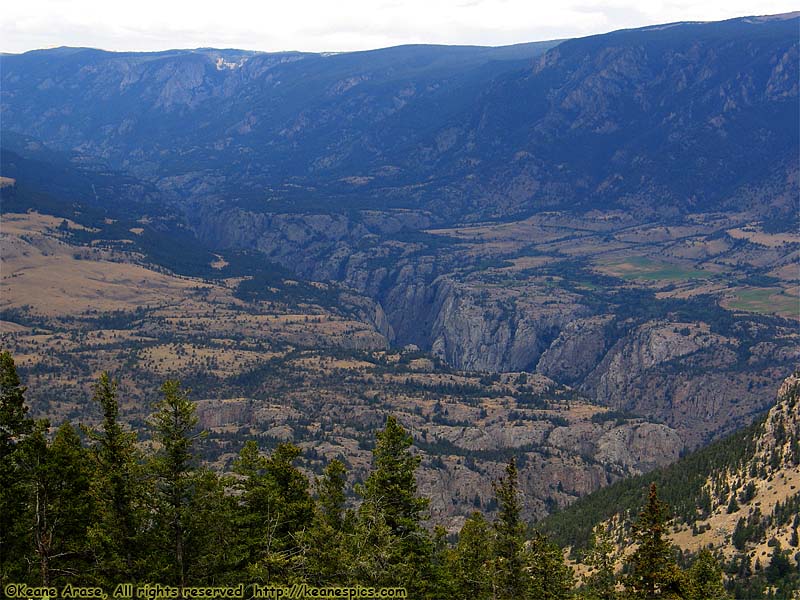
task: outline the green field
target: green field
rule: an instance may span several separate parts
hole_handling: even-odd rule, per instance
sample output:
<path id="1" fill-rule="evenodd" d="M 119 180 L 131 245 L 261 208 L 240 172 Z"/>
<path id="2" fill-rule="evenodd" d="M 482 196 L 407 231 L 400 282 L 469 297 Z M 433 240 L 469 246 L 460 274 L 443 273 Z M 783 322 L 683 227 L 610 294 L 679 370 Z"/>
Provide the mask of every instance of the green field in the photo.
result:
<path id="1" fill-rule="evenodd" d="M 727 302 L 727 306 L 732 309 L 767 314 L 776 314 L 800 319 L 800 298 L 787 293 L 779 288 L 745 288 L 736 290 L 736 298 Z"/>
<path id="2" fill-rule="evenodd" d="M 667 281 L 682 281 L 694 279 L 708 279 L 714 275 L 710 272 L 659 261 L 641 256 L 637 256 L 610 264 L 605 267 L 611 273 L 626 280 Z"/>

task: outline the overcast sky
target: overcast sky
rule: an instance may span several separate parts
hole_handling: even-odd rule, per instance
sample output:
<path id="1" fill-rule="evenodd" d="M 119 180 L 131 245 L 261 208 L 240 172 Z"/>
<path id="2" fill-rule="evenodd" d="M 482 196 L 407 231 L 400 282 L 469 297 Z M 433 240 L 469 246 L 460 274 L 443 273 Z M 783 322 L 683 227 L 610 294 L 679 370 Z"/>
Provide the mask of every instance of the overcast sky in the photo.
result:
<path id="1" fill-rule="evenodd" d="M 110 50 L 159 50 L 171 48 L 224 47 L 258 50 L 348 51 L 417 43 L 497 45 L 588 35 L 617 29 L 688 20 L 720 20 L 745 15 L 782 13 L 798 9 L 798 1 L 777 0 L 337 0 L 214 0 L 19 0 L 4 2 L 0 14 L 0 52 L 18 52 L 61 45 L 98 47 Z"/>

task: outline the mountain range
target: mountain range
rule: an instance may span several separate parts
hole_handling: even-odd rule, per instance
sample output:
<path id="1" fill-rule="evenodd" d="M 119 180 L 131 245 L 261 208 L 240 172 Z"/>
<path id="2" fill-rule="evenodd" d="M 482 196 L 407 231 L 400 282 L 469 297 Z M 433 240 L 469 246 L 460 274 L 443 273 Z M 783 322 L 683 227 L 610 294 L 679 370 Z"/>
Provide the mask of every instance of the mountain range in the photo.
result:
<path id="1" fill-rule="evenodd" d="M 680 23 L 557 42 L 534 43 L 500 48 L 412 46 L 345 54 L 261 53 L 204 49 L 153 53 L 110 53 L 89 49 L 67 48 L 3 56 L 2 95 L 4 130 L 28 134 L 55 148 L 74 152 L 152 182 L 186 204 L 208 199 L 217 204 L 253 206 L 270 212 L 285 207 L 339 212 L 355 208 L 413 208 L 429 211 L 434 223 L 447 223 L 530 214 L 546 209 L 625 208 L 678 214 L 698 210 L 755 208 L 766 216 L 792 216 L 790 197 L 760 207 L 757 190 L 786 193 L 797 176 L 797 15 L 749 18 L 713 23 Z"/>

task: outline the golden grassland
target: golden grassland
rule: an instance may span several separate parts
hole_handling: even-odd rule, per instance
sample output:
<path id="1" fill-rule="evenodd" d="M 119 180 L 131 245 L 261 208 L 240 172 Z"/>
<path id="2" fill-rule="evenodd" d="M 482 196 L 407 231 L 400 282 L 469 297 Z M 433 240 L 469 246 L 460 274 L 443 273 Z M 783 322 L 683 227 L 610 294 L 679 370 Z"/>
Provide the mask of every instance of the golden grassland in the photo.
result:
<path id="1" fill-rule="evenodd" d="M 173 343 L 150 346 L 139 353 L 139 359 L 142 364 L 157 374 L 177 377 L 191 369 L 197 369 L 202 365 L 207 372 L 218 377 L 223 377 L 229 374 L 245 371 L 274 358 L 286 355 L 282 352 L 255 351 L 223 346 L 206 346 L 190 343 L 184 344 Z"/>
<path id="2" fill-rule="evenodd" d="M 133 258 L 111 252 L 71 246 L 60 240 L 57 228 L 62 220 L 35 213 L 29 213 L 22 215 L 4 215 L 0 237 L 0 258 L 2 266 L 2 295 L 0 307 L 3 311 L 25 307 L 27 311 L 39 315 L 52 317 L 85 314 L 91 311 L 105 312 L 128 310 L 143 305 L 180 305 L 193 290 L 205 287 L 205 284 L 159 273 L 132 262 Z M 81 228 L 79 224 L 69 223 L 70 228 Z"/>
<path id="3" fill-rule="evenodd" d="M 719 506 L 708 519 L 695 523 L 700 528 L 710 527 L 701 533 L 693 533 L 692 528 L 686 527 L 673 531 L 670 537 L 675 544 L 684 550 L 696 551 L 710 544 L 717 548 L 724 548 L 728 559 L 734 555 L 735 549 L 730 543 L 730 538 L 739 519 L 748 515 L 757 507 L 765 515 L 771 514 L 778 502 L 785 502 L 787 498 L 796 495 L 800 490 L 800 468 L 784 466 L 764 480 L 755 480 L 756 490 L 754 498 L 736 512 L 728 514 L 725 506 Z M 773 549 L 766 544 L 774 536 L 785 548 L 790 547 L 788 542 L 791 535 L 791 527 L 777 527 L 764 541 L 748 551 L 752 558 L 760 557 L 762 564 L 766 564 Z M 730 484 L 736 477 L 730 476 Z"/>
<path id="4" fill-rule="evenodd" d="M 755 244 L 771 248 L 775 248 L 790 244 L 800 244 L 800 234 L 792 232 L 772 233 L 764 233 L 758 226 L 753 224 L 742 227 L 730 229 L 726 232 L 734 239 L 743 239 Z"/>
<path id="5" fill-rule="evenodd" d="M 212 283 L 158 271 L 145 264 L 137 264 L 141 259 L 136 254 L 69 245 L 63 241 L 59 229 L 62 219 L 36 213 L 4 215 L 0 238 L 0 254 L 3 291 L 0 306 L 3 311 L 23 308 L 30 314 L 55 318 L 88 316 L 116 311 L 134 311 L 138 308 L 147 308 L 151 317 L 163 320 L 165 327 L 174 330 L 217 332 L 225 336 L 235 333 L 257 337 L 279 338 L 285 341 L 310 335 L 327 341 L 329 345 L 340 345 L 337 341 L 352 337 L 358 346 L 381 345 L 380 337 L 369 325 L 325 311 L 316 305 L 288 307 L 273 303 L 245 303 L 232 294 L 238 281 L 228 280 Z M 78 224 L 67 220 L 68 228 L 83 228 Z"/>

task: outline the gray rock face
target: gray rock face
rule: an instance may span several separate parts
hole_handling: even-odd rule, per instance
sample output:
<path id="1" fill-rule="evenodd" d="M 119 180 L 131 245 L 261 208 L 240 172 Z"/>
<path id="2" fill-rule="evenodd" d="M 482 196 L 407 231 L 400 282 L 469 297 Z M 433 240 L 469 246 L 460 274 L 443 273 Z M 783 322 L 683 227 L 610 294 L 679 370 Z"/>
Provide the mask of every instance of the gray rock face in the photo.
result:
<path id="1" fill-rule="evenodd" d="M 219 246 L 233 248 L 257 248 L 269 259 L 291 268 L 303 276 L 324 281 L 340 281 L 355 291 L 378 300 L 381 309 L 369 310 L 375 315 L 367 319 L 386 337 L 400 344 L 413 343 L 431 351 L 456 368 L 481 371 L 532 370 L 564 325 L 587 312 L 563 292 L 554 300 L 548 297 L 553 291 L 530 287 L 521 291 L 489 290 L 478 284 L 438 275 L 443 259 L 432 256 L 403 257 L 408 248 L 389 244 L 375 248 L 368 252 L 355 250 L 361 240 L 425 223 L 425 215 L 408 211 L 397 214 L 370 213 L 364 221 L 356 223 L 341 215 L 261 214 L 235 209 L 202 215 L 197 226 L 199 236 Z M 579 337 L 570 342 L 562 341 L 569 348 L 558 351 L 563 356 L 577 347 Z M 386 266 L 374 266 L 382 256 Z M 558 360 L 551 351 L 549 364 Z M 593 323 L 596 338 L 600 325 Z"/>
<path id="2" fill-rule="evenodd" d="M 402 264 L 391 276 L 393 280 L 385 294 L 383 301 L 388 317 L 393 326 L 397 336 L 397 341 L 402 344 L 413 343 L 423 348 L 430 348 L 431 326 L 435 313 L 436 288 L 433 284 L 436 272 L 436 265 L 432 257 L 422 257 L 419 261 Z"/>
<path id="3" fill-rule="evenodd" d="M 535 301 L 535 295 L 542 292 L 531 287 L 529 297 L 510 296 L 480 288 L 462 286 L 446 277 L 437 281 L 431 337 L 431 351 L 458 369 L 496 372 L 506 370 L 533 370 L 541 355 L 564 324 L 586 310 L 582 307 L 566 303 L 540 304 Z"/>
<path id="4" fill-rule="evenodd" d="M 739 342 L 710 332 L 705 324 L 649 322 L 639 326 L 617 342 L 579 386 L 588 396 L 610 407 L 662 419 L 678 430 L 687 447 L 695 447 L 747 423 L 770 403 L 769 395 L 764 393 L 780 375 L 781 368 L 763 370 L 759 373 L 742 370 L 737 352 Z M 781 363 L 778 349 L 769 359 L 776 365 Z"/>
<path id="5" fill-rule="evenodd" d="M 608 342 L 605 328 L 614 319 L 609 315 L 602 315 L 568 322 L 560 332 L 558 336 L 542 354 L 536 366 L 536 371 L 558 381 L 570 384 L 580 381 L 597 366 L 606 351 Z"/>
<path id="6" fill-rule="evenodd" d="M 381 305 L 364 296 L 346 293 L 340 294 L 340 300 L 344 305 L 351 309 L 355 309 L 357 315 L 361 321 L 371 324 L 376 330 L 380 334 L 390 343 L 394 341 L 395 335 L 392 327 Z"/>
<path id="7" fill-rule="evenodd" d="M 237 208 L 218 210 L 203 208 L 194 216 L 193 224 L 200 238 L 221 248 L 256 249 L 264 254 L 265 258 L 292 268 L 299 275 L 318 280 L 337 280 L 338 273 L 352 250 L 350 244 L 370 233 L 362 224 L 352 222 L 345 215 L 331 214 L 283 214 L 257 213 Z"/>
<path id="8" fill-rule="evenodd" d="M 428 439 L 447 440 L 453 447 L 482 452 L 499 452 L 513 447 L 520 463 L 520 483 L 524 498 L 524 513 L 529 518 L 538 518 L 546 514 L 554 501 L 562 506 L 620 477 L 639 474 L 675 461 L 684 447 L 677 432 L 668 426 L 637 420 L 616 423 L 610 420 L 603 422 L 581 421 L 555 427 L 545 420 L 511 425 L 505 422 L 494 422 L 478 427 L 428 426 L 426 432 Z M 491 481 L 503 475 L 503 461 L 475 460 L 465 464 L 461 456 L 444 456 L 436 469 L 423 469 L 418 477 L 421 490 L 432 497 L 432 514 L 456 527 L 460 523 L 452 517 L 453 499 L 466 505 L 473 503 L 476 497 L 482 505 L 493 498 Z"/>
<path id="9" fill-rule="evenodd" d="M 598 440 L 596 457 L 602 461 L 608 461 L 643 472 L 673 462 L 679 458 L 684 446 L 679 434 L 673 429 L 664 425 L 649 423 L 643 423 L 626 427 L 617 428 L 605 434 Z"/>
<path id="10" fill-rule="evenodd" d="M 587 386 L 591 386 L 597 396 L 603 399 L 605 403 L 621 408 L 625 408 L 627 393 L 633 385 L 640 380 L 645 372 L 667 362 L 699 351 L 727 341 L 716 335 L 707 333 L 694 326 L 692 334 L 685 336 L 675 331 L 677 325 L 670 323 L 651 322 L 637 328 L 629 335 L 622 339 L 610 350 L 587 380 Z"/>
<path id="11" fill-rule="evenodd" d="M 416 211 L 366 211 L 358 221 L 337 214 L 257 214 L 239 209 L 218 211 L 218 217 L 202 216 L 198 229 L 204 237 L 223 247 L 258 248 L 269 258 L 313 279 L 337 282 L 354 291 L 347 303 L 384 338 L 394 345 L 416 344 L 457 369 L 491 372 L 516 371 L 538 372 L 562 383 L 573 385 L 596 402 L 620 410 L 658 418 L 677 429 L 685 446 L 694 447 L 744 424 L 765 407 L 770 397 L 762 391 L 782 376 L 781 368 L 763 370 L 767 364 L 781 365 L 797 356 L 785 342 L 761 342 L 753 346 L 743 367 L 738 339 L 713 333 L 707 324 L 660 320 L 624 323 L 611 313 L 595 314 L 575 295 L 534 275 L 502 285 L 494 283 L 498 272 L 468 271 L 461 255 L 445 252 L 420 252 L 425 246 L 382 236 L 429 223 L 427 215 Z"/>

